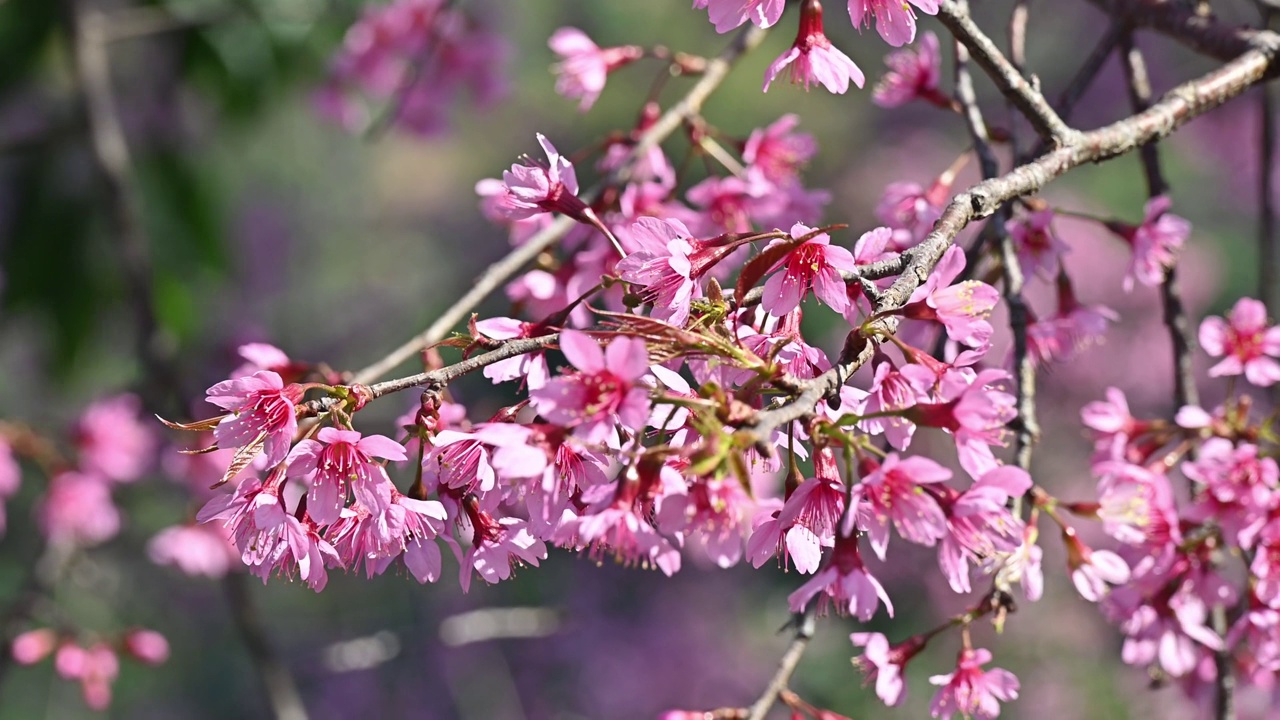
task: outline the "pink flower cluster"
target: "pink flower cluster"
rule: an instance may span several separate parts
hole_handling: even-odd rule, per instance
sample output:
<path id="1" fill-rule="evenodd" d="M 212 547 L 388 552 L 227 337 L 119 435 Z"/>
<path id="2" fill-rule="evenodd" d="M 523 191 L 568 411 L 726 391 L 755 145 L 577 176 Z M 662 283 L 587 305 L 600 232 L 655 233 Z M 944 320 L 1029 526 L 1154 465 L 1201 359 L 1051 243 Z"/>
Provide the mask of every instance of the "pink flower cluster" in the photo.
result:
<path id="1" fill-rule="evenodd" d="M 123 654 L 145 665 L 160 665 L 169 658 L 169 646 L 165 637 L 156 631 L 140 628 L 129 630 L 112 643 L 99 640 L 81 644 L 75 637 L 62 636 L 47 627 L 22 632 L 13 640 L 10 651 L 15 661 L 24 665 L 34 665 L 53 654 L 55 670 L 60 677 L 80 684 L 85 703 L 93 710 L 104 711 L 110 706 L 112 687 L 119 673 L 119 655 Z"/>
<path id="2" fill-rule="evenodd" d="M 394 0 L 391 4 L 371 6 L 360 20 L 348 29 L 341 49 L 332 60 L 328 82 L 316 97 L 320 111 L 352 132 L 364 132 L 386 120 L 403 129 L 421 136 L 443 133 L 449 126 L 449 111 L 454 98 L 465 93 L 482 105 L 494 102 L 507 92 L 503 68 L 507 51 L 505 41 L 487 27 L 482 18 L 468 14 L 445 0 Z"/>

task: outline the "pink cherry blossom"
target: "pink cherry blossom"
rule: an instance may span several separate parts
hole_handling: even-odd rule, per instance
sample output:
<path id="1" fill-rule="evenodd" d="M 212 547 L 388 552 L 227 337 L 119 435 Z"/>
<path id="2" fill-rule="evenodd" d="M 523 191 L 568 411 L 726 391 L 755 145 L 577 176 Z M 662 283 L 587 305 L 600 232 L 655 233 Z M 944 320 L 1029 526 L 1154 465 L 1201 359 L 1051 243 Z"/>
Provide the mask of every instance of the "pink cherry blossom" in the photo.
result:
<path id="1" fill-rule="evenodd" d="M 214 428 L 214 435 L 220 447 L 253 449 L 261 446 L 266 456 L 265 463 L 271 467 L 285 460 L 297 430 L 296 407 L 302 396 L 302 387 L 295 385 L 285 386 L 280 376 L 272 371 L 260 371 L 248 376 L 225 381 L 208 388 L 206 401 L 231 412 Z"/>
<path id="2" fill-rule="evenodd" d="M 953 178 L 948 174 L 938 178 L 928 189 L 911 182 L 896 182 L 888 185 L 875 209 L 875 217 L 893 230 L 892 242 L 887 249 L 896 252 L 900 252 L 917 244 L 925 237 L 942 214 L 944 204 L 950 194 Z"/>
<path id="3" fill-rule="evenodd" d="M 1250 572 L 1256 580 L 1255 593 L 1261 602 L 1274 609 L 1280 609 L 1280 517 L 1272 520 L 1258 533 L 1260 539 L 1250 566 Z"/>
<path id="4" fill-rule="evenodd" d="M 1071 249 L 1052 231 L 1053 209 L 1044 209 L 1025 216 L 1012 219 L 1006 223 L 1006 227 L 1015 246 L 1022 271 L 1028 277 L 1035 275 L 1047 280 L 1052 278 L 1058 274 L 1061 257 Z"/>
<path id="5" fill-rule="evenodd" d="M 1090 602 L 1097 602 L 1108 593 L 1108 585 L 1122 585 L 1130 580 L 1130 567 L 1121 557 L 1110 551 L 1091 549 L 1072 531 L 1064 534 L 1068 552 L 1068 563 L 1071 570 L 1071 578 L 1077 590 L 1084 599 Z"/>
<path id="6" fill-rule="evenodd" d="M 694 228 L 699 231 L 706 230 L 705 236 L 712 234 L 716 230 L 741 233 L 753 231 L 753 223 L 766 224 L 766 220 L 775 218 L 786 206 L 786 198 L 779 192 L 776 184 L 767 180 L 760 171 L 746 173 L 746 177 L 730 176 L 724 177 L 714 176 L 706 178 L 689 189 L 685 194 L 691 205 L 700 209 L 708 221 L 705 228 Z"/>
<path id="7" fill-rule="evenodd" d="M 1174 677 L 1181 677 L 1193 671 L 1201 654 L 1206 650 L 1218 650 L 1223 648 L 1223 640 L 1207 627 L 1209 609 L 1202 598 L 1184 590 L 1174 594 L 1166 600 L 1158 599 L 1148 602 L 1140 602 L 1126 612 L 1116 607 L 1125 602 L 1125 597 L 1113 604 L 1111 612 L 1121 618 L 1121 630 L 1127 636 L 1120 655 L 1127 664 L 1141 666 L 1157 663 L 1163 671 Z M 1122 593 L 1112 592 L 1112 598 Z"/>
<path id="8" fill-rule="evenodd" d="M 831 245 L 829 236 L 825 233 L 813 234 L 813 229 L 797 222 L 790 230 L 791 240 L 798 240 L 808 235 L 813 235 L 797 245 L 771 269 L 776 271 L 765 283 L 762 305 L 772 316 L 781 317 L 795 309 L 811 289 L 820 301 L 838 312 L 843 312 L 848 306 L 848 296 L 841 272 L 852 272 L 856 266 L 849 249 Z M 779 240 L 775 244 L 791 241 Z"/>
<path id="9" fill-rule="evenodd" d="M 505 41 L 485 25 L 484 18 L 471 15 L 442 0 L 397 0 L 368 8 L 360 20 L 351 26 L 331 64 L 329 81 L 317 94 L 316 103 L 320 112 L 353 132 L 366 132 L 379 116 L 389 113 L 398 127 L 420 135 L 437 135 L 448 128 L 448 111 L 455 96 L 465 94 L 486 106 L 507 92 L 502 68 L 508 53 Z M 394 102 L 388 110 L 381 106 Z"/>
<path id="10" fill-rule="evenodd" d="M 469 592 L 472 575 L 478 573 L 486 583 L 495 584 L 511 577 L 514 566 L 524 563 L 537 567 L 540 560 L 547 556 L 545 543 L 535 538 L 528 529 L 528 522 L 511 516 L 494 520 L 485 513 L 472 514 L 469 510 L 468 514 L 475 530 L 473 541 L 466 551 L 462 551 L 451 536 L 443 536 L 457 557 L 460 565 L 460 584 L 464 592 Z"/>
<path id="11" fill-rule="evenodd" d="M 865 675 L 867 683 L 874 680 L 877 697 L 888 706 L 897 706 L 906 696 L 905 667 L 925 646 L 925 640 L 920 636 L 913 636 L 896 645 L 890 645 L 886 637 L 880 633 L 860 632 L 851 634 L 850 638 L 853 645 L 865 648 L 863 655 L 853 659 L 854 666 Z"/>
<path id="12" fill-rule="evenodd" d="M 918 50 L 904 49 L 893 52 L 884 60 L 889 70 L 877 84 L 873 94 L 873 100 L 877 105 L 887 108 L 899 107 L 917 99 L 921 99 L 946 107 L 952 102 L 939 89 L 941 70 L 940 48 L 937 36 L 932 31 L 921 34 Z"/>
<path id="13" fill-rule="evenodd" d="M 823 32 L 822 9 L 819 0 L 803 0 L 798 33 L 792 47 L 779 56 L 767 69 L 763 88 L 766 93 L 771 84 L 783 70 L 790 67 L 791 83 L 804 85 L 806 90 L 812 85 L 821 84 L 830 92 L 840 94 L 846 93 L 851 81 L 860 88 L 865 84 L 865 75 L 850 58 L 833 45 Z"/>
<path id="14" fill-rule="evenodd" d="M 1241 298 L 1234 306 L 1227 320 L 1216 316 L 1206 317 L 1199 328 L 1199 343 L 1209 356 L 1224 358 L 1208 370 L 1211 377 L 1244 375 L 1251 384 L 1266 388 L 1280 379 L 1280 365 L 1275 358 L 1280 358 L 1280 326 L 1268 326 L 1265 306 L 1260 301 L 1250 298 Z"/>
<path id="15" fill-rule="evenodd" d="M 187 575 L 220 578 L 237 565 L 241 555 L 228 536 L 226 528 L 220 525 L 197 524 L 191 525 L 172 526 L 162 530 L 151 539 L 147 546 L 148 555 L 153 562 L 160 565 L 173 565 Z"/>
<path id="16" fill-rule="evenodd" d="M 1063 274 L 1058 281 L 1058 312 L 1053 316 L 1042 319 L 1032 319 L 1027 328 L 1028 348 L 1031 357 L 1038 363 L 1069 361 L 1086 348 L 1102 343 L 1109 323 L 1117 321 L 1120 317 L 1112 310 L 1104 306 L 1082 306 L 1076 300 L 1069 281 Z"/>
<path id="17" fill-rule="evenodd" d="M 1228 540 L 1245 550 L 1252 547 L 1258 533 L 1267 522 L 1272 511 L 1280 505 L 1280 471 L 1274 458 L 1260 456 L 1259 446 L 1245 442 L 1238 446 L 1223 438 L 1210 438 L 1203 443 L 1197 459 L 1183 464 L 1183 473 L 1191 480 L 1202 485 L 1205 491 L 1198 496 L 1188 517 L 1200 521 L 1211 519 L 1217 523 Z"/>
<path id="18" fill-rule="evenodd" d="M 1107 223 L 1109 228 L 1131 245 L 1132 251 L 1131 260 L 1122 285 L 1126 291 L 1131 291 L 1135 282 L 1154 287 L 1164 282 L 1166 269 L 1175 264 L 1182 245 L 1191 232 L 1191 225 L 1187 220 L 1168 212 L 1172 203 L 1167 196 L 1161 195 L 1148 201 L 1145 207 L 1145 216 L 1141 225 L 1136 227 L 1118 222 Z"/>
<path id="19" fill-rule="evenodd" d="M 802 612 L 812 599 L 822 593 L 819 602 L 819 611 L 823 612 L 829 602 L 834 602 L 837 613 L 851 615 L 864 622 L 869 621 L 882 602 L 889 616 L 893 617 L 893 605 L 878 580 L 866 570 L 859 552 L 856 536 L 837 538 L 831 558 L 826 567 L 788 597 L 789 605 L 793 612 Z"/>
<path id="20" fill-rule="evenodd" d="M 990 445 L 1005 446 L 1008 435 L 1007 424 L 1016 416 L 1015 397 L 999 388 L 1010 379 L 1004 370 L 988 369 L 966 382 L 955 374 L 950 375 L 950 382 L 965 382 L 959 389 L 948 390 L 955 395 L 945 402 L 929 404 L 919 403 L 905 412 L 906 418 L 920 426 L 941 428 L 953 434 L 961 466 L 974 477 L 979 477 L 997 466 Z"/>
<path id="21" fill-rule="evenodd" d="M 547 138 L 540 133 L 536 136 L 547 157 L 547 163 L 539 163 L 525 156 L 524 162 L 512 165 L 510 170 L 504 172 L 502 193 L 496 201 L 495 208 L 509 219 L 519 220 L 550 212 L 558 212 L 576 219 L 586 218 L 587 206 L 577 196 L 579 189 L 575 171 L 571 162 L 561 154 Z M 481 192 L 481 186 L 477 184 L 477 193 Z"/>
<path id="22" fill-rule="evenodd" d="M 655 317 L 682 327 L 688 320 L 692 300 L 702 294 L 692 276 L 694 269 L 689 257 L 695 252 L 694 242 L 687 227 L 679 220 L 644 217 L 637 220 L 623 236 L 638 248 L 620 260 L 616 267 L 621 278 L 636 285 L 642 299 L 653 304 Z"/>
<path id="23" fill-rule="evenodd" d="M 51 654 L 57 645 L 58 641 L 58 634 L 50 628 L 39 628 L 23 632 L 13 638 L 10 649 L 13 659 L 21 665 L 30 665 L 40 662 Z"/>
<path id="24" fill-rule="evenodd" d="M 121 514 L 112 500 L 109 487 L 103 479 L 77 472 L 67 471 L 51 477 L 46 495 L 40 500 L 36 510 L 38 523 L 46 538 L 52 543 L 59 544 L 68 543 L 86 547 L 102 543 L 114 537 L 120 531 Z"/>
<path id="25" fill-rule="evenodd" d="M 953 590 L 960 593 L 970 592 L 969 562 L 981 563 L 985 559 L 1016 552 L 1022 539 L 1025 525 L 1006 508 L 1009 498 L 1024 494 L 1033 484 L 1025 471 L 1011 466 L 999 466 L 982 475 L 966 492 L 960 493 L 946 486 L 928 485 L 925 490 L 935 494 L 947 517 L 947 532 L 939 547 L 939 563 Z"/>
<path id="26" fill-rule="evenodd" d="M 855 495 L 863 500 L 868 521 L 865 528 L 872 548 L 880 559 L 885 559 L 889 536 L 888 527 L 891 521 L 902 537 L 910 542 L 930 547 L 947 535 L 946 518 L 935 497 L 926 492 L 922 485 L 944 482 L 952 477 L 952 472 L 924 456 L 901 458 L 895 453 L 890 453 L 879 466 L 869 473 L 855 490 Z"/>
<path id="27" fill-rule="evenodd" d="M 817 145 L 812 135 L 794 132 L 800 121 L 798 114 L 786 114 L 767 127 L 753 130 L 747 141 L 743 151 L 743 160 L 748 166 L 757 170 L 769 182 L 782 185 L 797 181 L 799 170 L 817 153 Z"/>
<path id="28" fill-rule="evenodd" d="M 316 523 L 325 525 L 336 521 L 346 503 L 349 486 L 356 500 L 376 514 L 386 508 L 380 501 L 379 486 L 390 485 L 390 480 L 383 466 L 375 462 L 374 458 L 404 462 L 407 458 L 404 447 L 390 438 L 380 435 L 363 436 L 357 431 L 325 427 L 320 430 L 315 439 L 306 439 L 299 442 L 289 455 L 288 477 L 307 477 L 310 486 L 307 497 L 307 512 Z"/>
<path id="29" fill-rule="evenodd" d="M 1036 602 L 1042 598 L 1044 589 L 1043 558 L 1043 550 L 1036 542 L 1039 533 L 1033 524 L 1024 528 L 1022 543 L 1012 552 L 997 552 L 988 558 L 984 564 L 984 571 L 988 573 L 994 572 L 994 586 L 1006 592 L 1011 592 L 1014 584 L 1020 585 L 1024 595 L 1029 602 Z"/>
<path id="30" fill-rule="evenodd" d="M 921 402 L 927 402 L 932 399 L 927 393 L 923 393 L 906 373 L 898 371 L 890 361 L 886 360 L 876 365 L 872 383 L 864 402 L 856 413 L 866 416 L 883 415 L 879 417 L 867 417 L 859 422 L 858 428 L 872 435 L 884 434 L 891 447 L 902 450 L 909 446 L 916 428 L 915 424 L 896 412 L 905 410 Z"/>
<path id="31" fill-rule="evenodd" d="M 170 652 L 169 644 L 165 637 L 159 632 L 143 628 L 135 628 L 126 632 L 121 639 L 123 649 L 128 655 L 142 663 L 150 665 L 158 665 L 163 663 L 168 659 Z"/>
<path id="32" fill-rule="evenodd" d="M 933 272 L 923 284 L 914 291 L 908 303 L 900 311 L 903 316 L 911 319 L 936 321 L 943 325 L 949 338 L 961 344 L 976 348 L 985 347 L 994 330 L 987 319 L 1000 298 L 999 292 L 992 286 L 978 280 L 965 280 L 953 285 L 949 284 L 960 275 L 966 263 L 963 249 L 953 245 L 946 251 Z"/>
<path id="33" fill-rule="evenodd" d="M 608 73 L 643 56 L 644 50 L 637 46 L 600 48 L 581 30 L 571 27 L 561 27 L 548 40 L 549 47 L 562 59 L 554 68 L 557 75 L 556 92 L 567 98 L 580 98 L 579 110 L 587 111 L 598 98 L 605 85 Z"/>
<path id="34" fill-rule="evenodd" d="M 749 21 L 758 26 L 766 28 L 776 23 L 782 15 L 785 5 L 785 0 L 694 0 L 693 5 L 695 9 L 704 8 L 708 10 L 710 19 L 718 33 L 725 33 Z"/>
<path id="35" fill-rule="evenodd" d="M 542 351 L 534 351 L 486 365 L 482 374 L 495 383 L 520 379 L 528 389 L 537 389 L 545 385 L 550 376 L 545 356 Z M 498 317 L 476 321 L 475 326 L 477 332 L 487 338 L 498 340 L 506 340 L 532 337 L 544 329 L 539 325 L 505 317 Z"/>
<path id="36" fill-rule="evenodd" d="M 981 666 L 992 661 L 992 654 L 986 649 L 973 649 L 966 647 L 960 651 L 955 671 L 951 674 L 932 676 L 929 683 L 941 686 L 930 706 L 931 717 L 947 720 L 958 714 L 983 720 L 998 717 L 1000 713 L 999 701 L 1009 702 L 1018 698 L 1019 682 L 1011 672 L 998 668 L 984 671 Z"/>
<path id="37" fill-rule="evenodd" d="M 914 40 L 916 29 L 916 15 L 911 5 L 928 15 L 936 15 L 939 5 L 938 0 L 849 0 L 848 5 L 849 14 L 855 27 L 869 26 L 874 18 L 877 31 L 886 42 L 896 47 L 908 44 Z"/>
<path id="38" fill-rule="evenodd" d="M 603 351 L 597 342 L 587 334 L 566 329 L 560 336 L 560 347 L 576 371 L 553 379 L 544 387 L 529 394 L 534 408 L 550 422 L 575 429 L 575 433 L 588 443 L 603 443 L 616 436 L 615 428 L 619 425 L 637 431 L 645 425 L 650 409 L 649 393 L 639 382 L 647 373 L 649 362 L 644 341 L 637 338 L 615 337 Z"/>
<path id="39" fill-rule="evenodd" d="M 81 471 L 118 482 L 131 482 L 137 480 L 154 464 L 157 441 L 150 425 L 140 421 L 141 401 L 137 396 L 127 394 L 93 402 L 81 415 L 73 432 Z"/>

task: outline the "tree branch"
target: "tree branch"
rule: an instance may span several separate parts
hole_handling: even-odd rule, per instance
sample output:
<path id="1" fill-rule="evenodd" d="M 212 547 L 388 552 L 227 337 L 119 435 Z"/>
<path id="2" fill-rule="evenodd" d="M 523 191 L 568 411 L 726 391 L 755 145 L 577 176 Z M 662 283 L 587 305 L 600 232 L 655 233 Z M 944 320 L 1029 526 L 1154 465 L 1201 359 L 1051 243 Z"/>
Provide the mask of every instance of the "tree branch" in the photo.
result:
<path id="1" fill-rule="evenodd" d="M 815 633 L 814 613 L 810 608 L 794 616 L 795 633 L 791 643 L 785 652 L 773 677 L 761 696 L 751 707 L 746 720 L 763 720 L 778 699 L 780 693 L 787 689 L 789 681 Z"/>
<path id="2" fill-rule="evenodd" d="M 1079 134 L 1071 143 L 1058 148 L 999 177 L 982 181 L 952 199 L 928 236 L 912 250 L 906 268 L 890 288 L 886 289 L 875 309 L 880 314 L 902 308 L 916 288 L 920 286 L 960 231 L 974 220 L 990 216 L 1003 202 L 1039 191 L 1052 180 L 1083 164 L 1102 162 L 1131 152 L 1143 145 L 1164 138 L 1190 120 L 1223 104 L 1271 75 L 1276 48 L 1265 43 L 1258 47 L 1248 45 L 1238 58 L 1201 77 L 1178 86 L 1145 111 L 1093 131 Z M 848 358 L 823 374 L 798 384 L 800 391 L 791 400 L 759 412 L 740 432 L 748 433 L 748 439 L 758 444 L 766 443 L 773 431 L 789 422 L 811 416 L 818 401 L 837 391 L 848 377 L 871 358 L 878 333 L 891 333 L 896 327 L 896 317 L 881 317 L 870 325 L 864 335 L 868 340 Z"/>

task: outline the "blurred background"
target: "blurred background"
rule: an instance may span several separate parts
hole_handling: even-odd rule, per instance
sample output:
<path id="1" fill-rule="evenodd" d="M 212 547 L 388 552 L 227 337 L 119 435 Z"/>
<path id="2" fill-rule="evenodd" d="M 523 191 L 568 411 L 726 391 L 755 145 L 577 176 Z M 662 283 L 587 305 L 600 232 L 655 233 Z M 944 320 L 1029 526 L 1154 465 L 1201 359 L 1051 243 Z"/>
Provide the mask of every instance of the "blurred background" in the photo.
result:
<path id="1" fill-rule="evenodd" d="M 568 154 L 589 150 L 614 130 L 630 131 L 661 67 L 646 60 L 611 75 L 603 96 L 588 114 L 555 93 L 547 37 L 564 24 L 582 28 L 601 46 L 639 43 L 712 56 L 728 43 L 687 0 L 457 1 L 501 38 L 485 98 L 463 90 L 440 107 L 427 134 L 380 120 L 376 107 L 363 122 L 333 122 L 331 72 L 347 31 L 370 4 L 352 0 L 175 0 L 171 2 L 0 0 L 0 416 L 67 444 L 86 404 L 124 392 L 136 392 L 152 410 L 180 418 L 206 416 L 202 391 L 239 364 L 235 349 L 245 342 L 271 342 L 295 358 L 351 370 L 371 363 L 424 327 L 510 244 L 477 210 L 475 181 L 499 175 L 543 133 Z M 78 558 L 36 613 L 6 613 L 7 633 L 43 625 L 46 611 L 106 636 L 140 624 L 167 635 L 173 656 L 158 668 L 123 662 L 108 715 L 125 718 L 271 717 L 261 675 L 227 598 L 249 598 L 273 655 L 291 671 L 310 718 L 652 718 L 665 709 L 746 705 L 762 690 L 788 640 L 786 597 L 802 580 L 777 568 L 720 570 L 691 553 L 677 576 L 604 565 L 561 551 L 507 583 L 460 592 L 450 556 L 442 582 L 424 587 L 394 572 L 371 580 L 334 574 L 322 595 L 294 582 L 196 578 L 150 561 L 144 548 L 157 531 L 190 519 L 198 505 L 169 462 L 114 494 L 124 519 L 119 534 Z M 793 40 L 790 14 L 705 106 L 704 117 L 728 136 L 740 138 L 790 112 L 819 143 L 805 185 L 833 191 L 823 222 L 851 225 L 836 241 L 848 244 L 877 223 L 871 210 L 890 181 L 929 183 L 969 145 L 959 118 L 930 106 L 876 109 L 867 90 L 836 96 L 780 84 L 761 94 L 763 70 Z M 1043 441 L 1036 454 L 1036 479 L 1066 499 L 1086 499 L 1093 491 L 1078 408 L 1114 384 L 1125 388 L 1136 413 L 1170 411 L 1171 373 L 1155 290 L 1119 290 L 1128 249 L 1094 223 L 1062 219 L 1056 228 L 1073 249 L 1065 260 L 1083 303 L 1109 305 L 1122 316 L 1104 344 L 1042 376 Z M 1119 637 L 1070 587 L 1059 542 L 1046 533 L 1046 599 L 1021 605 L 998 639 L 985 626 L 980 641 L 1022 680 L 1022 699 L 1004 709 L 1007 718 L 1174 718 L 1194 715 L 1176 687 L 1148 692 L 1149 677 L 1119 662 Z M 1162 146 L 1176 211 L 1195 224 L 1181 274 L 1193 322 L 1255 292 L 1256 92 L 1192 124 Z M 856 718 L 923 718 L 933 691 L 926 677 L 952 671 L 957 640 L 951 636 L 912 663 L 906 706 L 885 710 L 849 663 L 856 621 L 826 618 L 792 685 L 805 699 Z M 871 627 L 896 641 L 973 603 L 947 589 L 932 552 L 894 541 L 898 562 L 872 569 L 887 583 L 898 617 L 877 616 Z M 1028 65 L 1055 99 L 1108 23 L 1088 3 L 1032 0 Z M 1136 157 L 1075 171 L 1043 194 L 1054 205 L 1139 222 L 1146 191 Z M 91 718 L 78 689 L 44 664 L 4 667 L 0 718 Z M 28 467 L 0 543 L 0 604 L 20 602 L 44 543 L 32 513 L 46 480 Z M 1093 128 L 1128 113 L 1122 78 L 1113 58 L 1077 107 L 1074 124 Z M 827 33 L 875 82 L 889 48 L 872 33 L 851 30 L 841 3 L 829 3 Z M 1212 67 L 1159 36 L 1140 35 L 1158 93 Z M 91 121 L 103 89 L 115 105 L 128 162 L 113 164 Z M 481 378 L 468 378 L 453 390 L 481 418 L 506 399 Z M 417 403 L 409 392 L 370 408 L 365 432 L 391 432 L 393 419 Z M 975 0 L 975 13 L 992 35 L 1003 39 L 1011 1 Z M 1010 128 L 1009 109 L 977 78 L 990 123 Z M 1223 21 L 1257 23 L 1251 3 L 1215 2 Z M 1245 696 L 1241 716 L 1262 717 L 1267 698 Z M 660 95 L 665 106 L 692 81 L 673 78 Z M 508 314 L 509 304 L 499 293 L 480 314 Z M 844 332 L 832 324 L 825 349 L 837 351 Z M 1032 303 L 1052 312 L 1051 294 L 1043 287 Z M 154 426 L 166 446 L 186 441 Z M 1205 383 L 1206 404 L 1223 390 Z"/>

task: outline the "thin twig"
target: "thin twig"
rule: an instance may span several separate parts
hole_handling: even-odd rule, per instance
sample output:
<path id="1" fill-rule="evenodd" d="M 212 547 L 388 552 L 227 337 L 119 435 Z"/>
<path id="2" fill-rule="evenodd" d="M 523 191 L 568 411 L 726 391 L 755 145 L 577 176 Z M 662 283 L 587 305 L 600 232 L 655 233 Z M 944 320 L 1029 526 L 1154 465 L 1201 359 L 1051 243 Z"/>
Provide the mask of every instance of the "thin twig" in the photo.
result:
<path id="1" fill-rule="evenodd" d="M 992 235 L 991 240 L 997 243 L 1000 251 L 1004 290 L 1003 295 L 1009 310 L 1009 321 L 1014 343 L 1013 363 L 1016 381 L 1017 415 L 1012 425 L 1015 429 L 1015 460 L 1018 467 L 1029 472 L 1033 445 L 1039 434 L 1035 403 L 1036 380 L 1034 364 L 1028 350 L 1027 334 L 1029 311 L 1022 293 L 1024 282 L 1021 266 L 1012 237 L 1007 230 L 1008 204 L 1002 204 L 996 211 L 988 225 Z M 999 168 L 972 85 L 967 68 L 967 53 L 964 45 L 956 43 L 956 95 L 963 108 L 967 128 L 977 154 L 984 180 L 998 177 Z M 956 3 L 958 8 L 967 14 L 968 9 L 966 1 Z"/>
<path id="2" fill-rule="evenodd" d="M 1108 59 L 1119 43 L 1121 37 L 1125 32 L 1125 28 L 1121 23 L 1112 22 L 1061 94 L 1054 106 L 1064 121 L 1069 121 L 1079 100 L 1091 86 Z"/>
<path id="3" fill-rule="evenodd" d="M 1278 260 L 1276 242 L 1276 217 L 1274 205 L 1274 164 L 1276 157 L 1275 107 L 1273 94 L 1269 85 L 1263 85 L 1259 90 L 1259 105 L 1260 141 L 1258 191 L 1258 250 L 1259 254 L 1258 297 L 1266 306 L 1272 318 L 1280 311 L 1280 290 L 1277 286 Z M 1262 26 L 1269 29 L 1276 12 L 1270 7 L 1262 6 Z"/>
<path id="4" fill-rule="evenodd" d="M 1165 322 L 1170 333 L 1174 362 L 1174 397 L 1176 406 L 1180 408 L 1188 404 L 1198 405 L 1198 394 L 1193 373 L 1190 326 L 1177 283 L 1177 265 L 1169 268 L 1161 289 Z M 1122 56 L 1132 108 L 1139 113 L 1149 108 L 1152 93 L 1144 59 L 1134 42 L 1132 33 L 1126 33 L 1121 40 Z M 1231 720 L 1235 719 L 1234 700 L 1235 679 L 1232 673 L 1231 652 L 1225 648 L 1215 653 L 1216 679 L 1215 715 L 1216 720 Z M 1149 196 L 1153 198 L 1166 193 L 1169 187 L 1162 171 L 1157 145 L 1151 144 L 1142 147 L 1140 154 Z M 1225 637 L 1228 627 L 1225 604 L 1217 602 L 1211 610 L 1211 626 L 1221 637 Z"/>
<path id="5" fill-rule="evenodd" d="M 355 375 L 354 382 L 366 383 L 381 377 L 425 348 L 444 339 L 452 328 L 467 318 L 473 310 L 508 279 L 557 242 L 574 225 L 574 221 L 566 217 L 561 217 L 485 270 L 468 291 L 442 313 L 427 329 Z M 684 97 L 662 115 L 641 137 L 623 164 L 595 187 L 582 195 L 589 204 L 604 188 L 620 185 L 629 178 L 633 159 L 641 157 L 668 137 L 688 119 L 696 116 L 705 100 L 723 81 L 738 58 L 759 44 L 766 32 L 752 24 L 737 35 L 729 47 L 718 56 L 707 63 L 706 70 Z"/>
<path id="6" fill-rule="evenodd" d="M 1005 97 L 1019 109 L 1043 139 L 1055 145 L 1065 145 L 1073 141 L 1078 133 L 1067 126 L 1048 103 L 1043 96 L 1001 52 L 991 39 L 987 37 L 968 15 L 967 5 L 951 0 L 947 0 L 939 5 L 938 18 L 969 51 L 975 60 L 990 76 Z"/>

